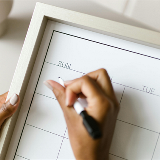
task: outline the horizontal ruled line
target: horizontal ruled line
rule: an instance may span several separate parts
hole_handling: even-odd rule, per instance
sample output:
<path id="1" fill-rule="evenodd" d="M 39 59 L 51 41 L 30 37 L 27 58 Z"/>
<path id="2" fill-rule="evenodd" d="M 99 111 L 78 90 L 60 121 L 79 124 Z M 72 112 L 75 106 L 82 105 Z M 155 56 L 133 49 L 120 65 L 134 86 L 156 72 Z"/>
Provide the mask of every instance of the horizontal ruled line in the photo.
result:
<path id="1" fill-rule="evenodd" d="M 49 133 L 66 139 L 69 139 L 64 136 L 62 136 L 58 134 L 51 132 L 41 128 L 34 126 L 30 124 L 26 124 L 28 123 L 25 124 L 31 127 L 44 131 Z"/>

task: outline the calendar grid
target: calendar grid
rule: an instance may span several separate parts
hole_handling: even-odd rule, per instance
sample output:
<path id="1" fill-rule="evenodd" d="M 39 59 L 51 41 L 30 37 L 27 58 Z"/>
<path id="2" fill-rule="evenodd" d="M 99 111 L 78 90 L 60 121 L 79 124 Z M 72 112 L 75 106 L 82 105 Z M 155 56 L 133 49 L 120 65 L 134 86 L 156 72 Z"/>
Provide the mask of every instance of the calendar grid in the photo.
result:
<path id="1" fill-rule="evenodd" d="M 118 121 L 132 125 L 136 127 L 138 127 L 142 129 L 146 130 L 159 134 L 159 132 L 156 132 L 156 131 L 145 128 L 131 123 L 118 119 L 116 120 Z M 57 99 L 44 95 L 37 93 L 38 95 L 42 96 L 56 100 L 57 100 Z M 122 99 L 124 92 L 125 89 L 124 88 L 121 98 L 122 101 Z M 121 103 L 121 101 L 119 102 Z M 40 127 L 39 129 L 41 129 Z"/>
<path id="2" fill-rule="evenodd" d="M 89 41 L 103 45 L 105 45 L 109 47 L 111 47 L 122 50 L 133 53 L 137 54 L 141 56 L 144 56 L 158 60 L 160 60 L 159 58 L 154 57 L 146 55 L 132 51 L 117 47 L 106 44 L 91 40 L 76 36 L 72 35 L 62 32 L 54 30 L 53 30 L 51 38 L 47 50 L 42 66 L 38 79 L 33 96 L 31 102 L 27 115 L 24 126 L 23 127 L 22 131 L 15 154 L 13 160 L 15 160 L 15 157 L 16 155 L 20 157 L 28 160 L 31 160 L 19 155 L 17 155 L 17 153 L 18 147 L 20 143 L 20 142 L 23 132 L 25 125 L 29 125 L 28 126 L 43 130 L 44 131 L 59 136 L 61 135 L 56 134 L 38 127 L 26 123 L 32 103 L 35 94 L 36 94 L 40 96 L 44 96 L 52 99 L 57 100 L 56 98 L 50 97 L 46 95 L 39 93 L 36 92 L 36 91 L 38 84 L 42 71 L 43 67 L 45 63 L 53 65 L 59 67 L 58 65 L 50 62 L 45 61 L 49 48 L 53 35 L 54 31 L 55 32 L 63 34 L 74 37 Z M 154 155 L 157 145 L 160 135 L 160 133 L 158 132 L 153 131 L 146 128 L 140 127 L 142 126 L 137 126 L 135 125 L 118 119 L 116 120 L 119 121 L 130 124 L 130 125 L 134 125 L 134 126 L 139 127 L 146 130 L 154 132 L 158 134 L 158 138 L 156 143 L 152 158 L 151 160 L 153 159 Z M 115 82 L 111 82 L 117 84 L 118 84 L 125 87 L 124 88 L 120 101 L 120 104 L 122 100 L 125 90 L 126 87 L 133 89 L 147 93 L 145 91 L 139 89 Z M 64 136 L 60 136 L 63 138 L 61 144 L 56 160 L 58 160 L 59 153 L 60 153 L 63 142 L 66 137 L 65 136 L 65 134 L 67 130 L 66 128 L 64 135 Z M 72 69 L 69 68 L 69 70 L 80 73 L 84 75 L 85 73 L 81 71 L 79 71 Z M 120 159 L 129 160 L 122 157 L 120 157 L 111 153 L 108 154 L 115 156 L 116 157 L 122 158 Z M 149 94 L 151 94 L 155 96 L 159 96 L 160 98 L 160 95 L 157 95 L 152 93 L 148 93 Z M 65 69 L 67 69 L 66 67 Z"/>

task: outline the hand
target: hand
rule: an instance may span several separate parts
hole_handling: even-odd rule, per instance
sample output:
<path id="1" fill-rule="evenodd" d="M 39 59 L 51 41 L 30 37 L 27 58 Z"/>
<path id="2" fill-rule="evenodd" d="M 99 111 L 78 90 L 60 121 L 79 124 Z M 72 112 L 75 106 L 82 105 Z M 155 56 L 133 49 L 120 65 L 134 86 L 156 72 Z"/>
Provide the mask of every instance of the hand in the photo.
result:
<path id="1" fill-rule="evenodd" d="M 107 160 L 109 157 L 109 151 L 111 143 L 117 117 L 119 110 L 119 104 L 114 93 L 112 85 L 109 77 L 105 69 L 100 69 L 90 73 L 82 77 L 65 83 L 66 88 L 62 87 L 59 83 L 51 80 L 46 81 L 50 89 L 52 89 L 63 111 L 64 115 L 67 125 L 69 137 L 72 149 L 76 159 L 79 160 Z M 90 137 L 84 126 L 82 122 L 82 117 L 76 113 L 73 107 L 74 102 L 78 97 L 82 98 L 86 98 L 88 105 L 86 109 L 87 113 L 95 119 L 99 124 L 103 135 L 101 139 L 94 140 Z"/>
<path id="2" fill-rule="evenodd" d="M 14 114 L 18 107 L 20 101 L 19 96 L 15 94 L 6 102 L 5 103 L 8 93 L 9 92 L 4 93 L 6 94 L 0 95 L 0 129 L 2 125 L 5 120 L 6 119 Z"/>

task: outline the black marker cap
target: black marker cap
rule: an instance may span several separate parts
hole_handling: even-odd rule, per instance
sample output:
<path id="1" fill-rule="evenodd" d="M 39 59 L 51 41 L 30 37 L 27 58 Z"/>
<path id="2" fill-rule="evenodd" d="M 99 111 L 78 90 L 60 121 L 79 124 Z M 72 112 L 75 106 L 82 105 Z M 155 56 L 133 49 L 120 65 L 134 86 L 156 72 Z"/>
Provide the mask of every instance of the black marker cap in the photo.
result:
<path id="1" fill-rule="evenodd" d="M 102 133 L 100 129 L 99 125 L 96 120 L 92 117 L 88 115 L 86 111 L 83 111 L 79 114 L 81 115 L 83 119 L 83 123 L 88 132 L 93 139 L 98 139 L 102 137 Z"/>

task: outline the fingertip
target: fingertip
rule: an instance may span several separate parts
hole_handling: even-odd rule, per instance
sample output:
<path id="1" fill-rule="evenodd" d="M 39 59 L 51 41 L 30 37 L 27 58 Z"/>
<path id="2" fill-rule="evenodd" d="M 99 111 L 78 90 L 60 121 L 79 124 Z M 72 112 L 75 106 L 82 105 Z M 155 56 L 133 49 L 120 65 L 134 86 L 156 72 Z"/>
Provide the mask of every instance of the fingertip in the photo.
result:
<path id="1" fill-rule="evenodd" d="M 13 94 L 10 99 L 9 101 L 12 106 L 13 104 L 13 106 L 17 104 L 19 99 L 19 96 L 17 94 Z"/>
<path id="2" fill-rule="evenodd" d="M 1 107 L 0 108 L 0 120 L 6 119 L 7 118 L 13 115 L 16 111 L 18 107 L 20 102 L 20 98 L 17 94 L 13 94 L 7 102 L 3 103 Z"/>
<path id="3" fill-rule="evenodd" d="M 69 90 L 66 90 L 66 106 L 72 106 L 77 99 L 78 97 L 78 95 Z"/>
<path id="4" fill-rule="evenodd" d="M 52 83 L 51 84 L 50 80 L 46 80 L 48 81 L 44 81 L 43 83 L 48 89 L 53 90 Z"/>
<path id="5" fill-rule="evenodd" d="M 55 81 L 51 80 L 46 80 L 48 81 L 44 81 L 43 84 L 48 88 L 53 91 L 53 90 L 57 89 L 56 90 L 58 89 L 59 90 L 65 89 L 64 88 L 62 85 Z"/>

